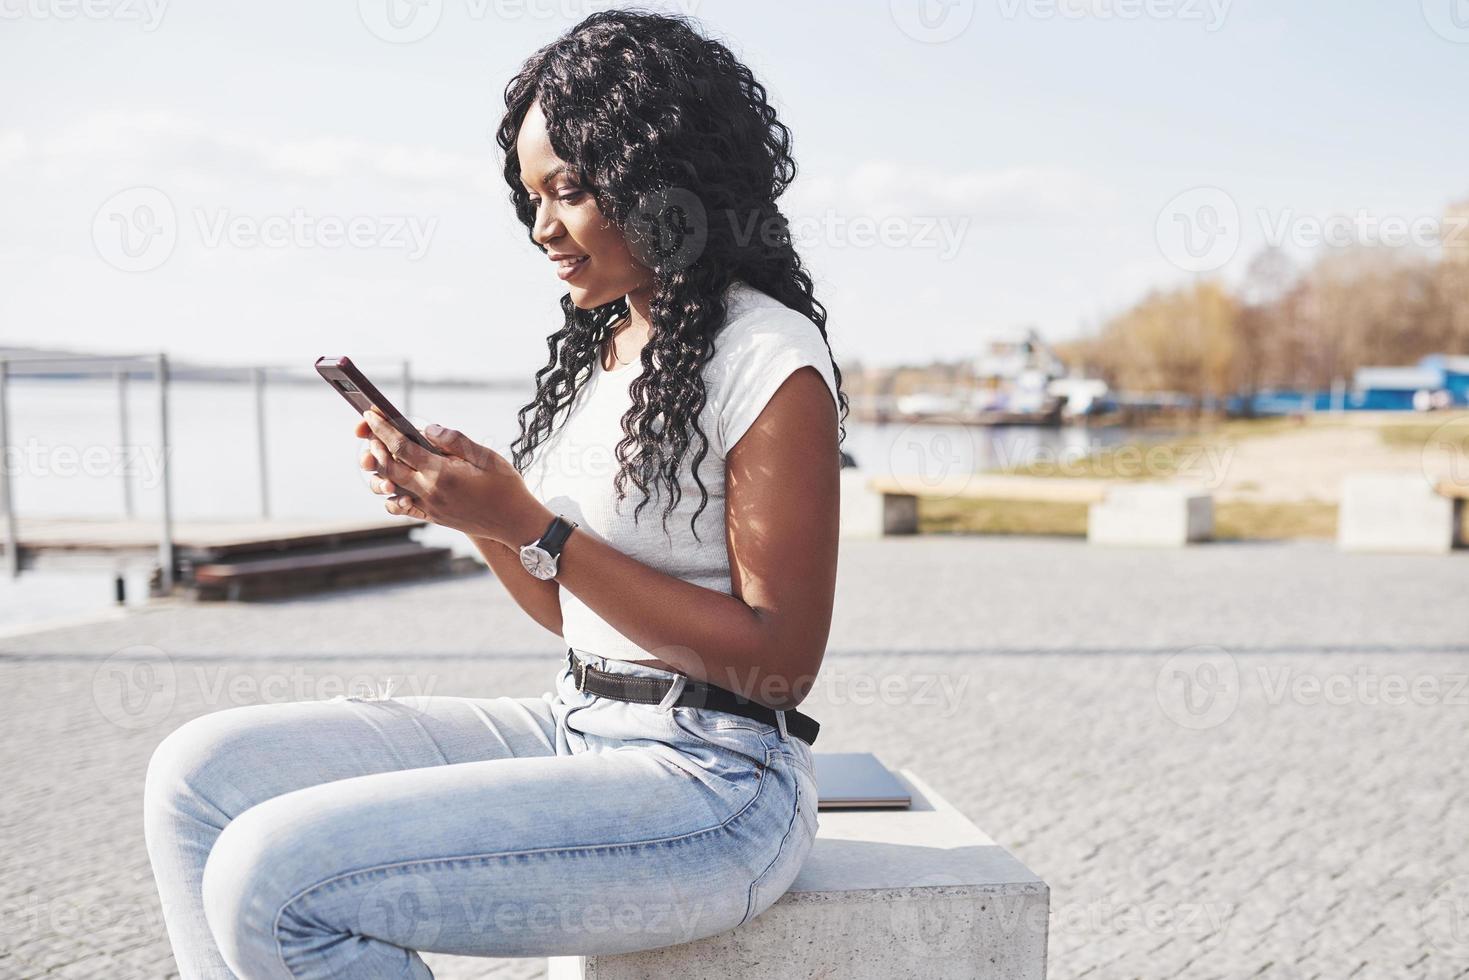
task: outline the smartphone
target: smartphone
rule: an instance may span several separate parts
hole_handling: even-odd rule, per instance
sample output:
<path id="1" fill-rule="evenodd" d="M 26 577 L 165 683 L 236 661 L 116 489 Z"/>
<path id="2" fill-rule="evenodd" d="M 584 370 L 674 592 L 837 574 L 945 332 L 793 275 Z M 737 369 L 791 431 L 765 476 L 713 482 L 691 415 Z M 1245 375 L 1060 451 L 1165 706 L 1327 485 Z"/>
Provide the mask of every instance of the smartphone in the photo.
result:
<path id="1" fill-rule="evenodd" d="M 413 442 L 436 455 L 446 455 L 425 438 L 365 376 L 346 356 L 333 357 L 321 356 L 315 363 L 316 371 L 330 384 L 356 409 L 359 416 L 370 407 L 376 408 L 392 425 Z"/>

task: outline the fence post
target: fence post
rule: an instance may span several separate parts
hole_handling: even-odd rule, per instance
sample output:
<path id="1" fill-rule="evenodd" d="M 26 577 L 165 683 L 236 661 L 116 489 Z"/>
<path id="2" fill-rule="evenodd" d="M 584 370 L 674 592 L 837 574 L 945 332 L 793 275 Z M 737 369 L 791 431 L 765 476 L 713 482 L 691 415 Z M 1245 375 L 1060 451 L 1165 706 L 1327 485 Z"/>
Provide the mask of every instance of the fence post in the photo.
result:
<path id="1" fill-rule="evenodd" d="M 156 357 L 155 368 L 158 384 L 158 397 L 160 436 L 162 455 L 161 468 L 162 492 L 162 523 L 159 550 L 161 589 L 163 595 L 172 595 L 175 583 L 174 558 L 174 544 L 172 536 L 172 499 L 170 481 L 170 452 L 168 392 L 169 384 L 167 354 L 160 352 Z"/>
<path id="2" fill-rule="evenodd" d="M 126 368 L 118 368 L 115 373 L 117 384 L 119 415 L 119 434 L 121 450 L 123 454 L 124 462 L 122 469 L 122 479 L 125 516 L 130 519 L 136 515 L 129 470 L 132 457 L 129 452 L 130 432 L 128 398 L 128 372 Z"/>
<path id="3" fill-rule="evenodd" d="M 17 578 L 20 570 L 19 543 L 14 510 L 13 488 L 10 469 L 8 419 L 8 390 L 9 360 L 0 357 L 0 502 L 3 502 L 5 543 L 7 574 L 12 579 Z"/>
<path id="4" fill-rule="evenodd" d="M 252 372 L 255 406 L 258 467 L 261 517 L 266 520 L 270 517 L 265 406 L 265 373 L 263 368 L 253 367 Z"/>

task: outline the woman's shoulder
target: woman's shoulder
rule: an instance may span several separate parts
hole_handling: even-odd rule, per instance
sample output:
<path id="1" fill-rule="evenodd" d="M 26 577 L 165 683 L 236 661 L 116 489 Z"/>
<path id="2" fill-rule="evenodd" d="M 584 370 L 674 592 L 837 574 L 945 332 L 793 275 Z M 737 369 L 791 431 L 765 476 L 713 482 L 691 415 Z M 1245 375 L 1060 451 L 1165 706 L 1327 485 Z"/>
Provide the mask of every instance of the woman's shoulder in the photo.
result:
<path id="1" fill-rule="evenodd" d="M 777 349 L 793 346 L 825 345 L 817 325 L 803 314 L 787 306 L 774 296 L 742 280 L 735 279 L 726 292 L 727 313 L 721 329 L 715 333 L 715 360 L 747 358 L 753 354 L 772 353 Z"/>
<path id="2" fill-rule="evenodd" d="M 812 366 L 826 382 L 835 406 L 839 404 L 831 353 L 820 328 L 807 317 L 760 290 L 741 282 L 732 285 L 728 316 L 722 329 L 715 334 L 715 351 L 705 373 L 710 402 L 719 417 L 720 446 L 727 451 L 753 423 L 785 378 L 803 366 Z"/>

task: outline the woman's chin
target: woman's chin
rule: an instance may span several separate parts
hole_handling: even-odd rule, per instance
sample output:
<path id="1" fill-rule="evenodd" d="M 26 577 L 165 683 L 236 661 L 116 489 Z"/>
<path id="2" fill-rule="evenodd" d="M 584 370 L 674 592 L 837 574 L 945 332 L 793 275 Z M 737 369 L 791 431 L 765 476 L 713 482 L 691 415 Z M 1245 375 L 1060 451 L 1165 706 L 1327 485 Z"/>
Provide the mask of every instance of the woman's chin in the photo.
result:
<path id="1" fill-rule="evenodd" d="M 601 296 L 602 291 L 590 290 L 575 284 L 568 284 L 570 297 L 574 305 L 580 309 L 587 310 L 593 310 L 609 301 Z"/>

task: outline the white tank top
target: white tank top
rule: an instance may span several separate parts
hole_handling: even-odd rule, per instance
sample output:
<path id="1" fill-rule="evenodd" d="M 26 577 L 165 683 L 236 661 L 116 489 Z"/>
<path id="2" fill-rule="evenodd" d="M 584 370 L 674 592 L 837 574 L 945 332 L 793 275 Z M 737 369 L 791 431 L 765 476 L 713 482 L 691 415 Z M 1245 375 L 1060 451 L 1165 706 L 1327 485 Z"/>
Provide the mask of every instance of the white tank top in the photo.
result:
<path id="1" fill-rule="evenodd" d="M 632 403 L 627 386 L 642 370 L 640 358 L 608 371 L 597 356 L 593 372 L 548 438 L 536 448 L 523 474 L 528 488 L 548 508 L 580 523 L 574 534 L 591 534 L 624 553 L 667 574 L 725 594 L 733 594 L 726 531 L 725 457 L 753 423 L 783 381 L 802 366 L 814 366 L 826 381 L 835 411 L 839 411 L 830 353 L 815 323 L 763 292 L 737 279 L 727 293 L 728 311 L 724 327 L 714 337 L 715 352 L 703 370 L 708 398 L 699 422 L 710 444 L 698 471 L 709 497 L 698 519 L 698 541 L 689 527 L 701 493 L 689 467 L 701 440 L 691 431 L 680 477 L 681 498 L 663 528 L 664 487 L 655 482 L 634 527 L 633 514 L 643 492 L 628 478 L 625 499 L 617 503 L 613 482 L 618 470 L 615 448 L 622 437 L 621 419 Z M 559 589 L 565 644 L 578 652 L 624 661 L 656 658 L 610 626 L 566 588 Z"/>

